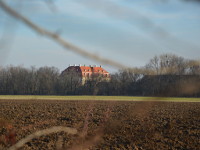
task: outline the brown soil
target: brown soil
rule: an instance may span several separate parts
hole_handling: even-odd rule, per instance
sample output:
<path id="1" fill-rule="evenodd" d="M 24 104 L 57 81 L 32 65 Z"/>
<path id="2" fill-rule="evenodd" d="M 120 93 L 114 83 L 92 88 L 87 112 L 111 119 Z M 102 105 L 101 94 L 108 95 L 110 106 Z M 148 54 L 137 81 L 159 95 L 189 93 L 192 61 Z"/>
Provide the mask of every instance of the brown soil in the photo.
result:
<path id="1" fill-rule="evenodd" d="M 22 100 L 0 100 L 0 149 L 5 149 L 9 147 L 17 141 L 34 132 L 39 130 L 48 128 L 52 126 L 64 126 L 76 128 L 78 131 L 78 135 L 69 135 L 63 132 L 53 134 L 35 139 L 25 145 L 20 149 L 27 150 L 31 149 L 36 150 L 52 150 L 61 147 L 65 149 L 75 149 L 116 150 L 150 149 L 154 150 L 169 149 L 192 149 L 190 150 L 200 149 L 200 103 L 151 102 L 124 102 L 86 101 L 64 101 L 32 100 L 28 101 Z M 60 146 L 56 146 L 59 142 Z"/>

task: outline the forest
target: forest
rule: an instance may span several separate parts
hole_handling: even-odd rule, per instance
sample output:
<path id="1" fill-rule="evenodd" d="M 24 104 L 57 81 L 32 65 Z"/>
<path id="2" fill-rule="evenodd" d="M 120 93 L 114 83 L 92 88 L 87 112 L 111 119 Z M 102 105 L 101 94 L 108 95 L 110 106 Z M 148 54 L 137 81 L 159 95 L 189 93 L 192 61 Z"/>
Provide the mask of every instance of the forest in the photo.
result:
<path id="1" fill-rule="evenodd" d="M 74 74 L 69 74 L 61 75 L 59 69 L 52 67 L 46 67 L 48 66 L 37 68 L 33 67 L 27 68 L 20 66 L 16 66 L 0 67 L 0 94 L 3 95 L 111 95 L 144 96 L 152 96 L 185 97 L 200 97 L 200 64 L 199 60 L 192 60 L 188 59 L 172 54 L 161 54 L 163 55 L 155 56 L 149 60 L 146 65 L 142 67 L 128 68 L 121 69 L 115 73 L 111 74 L 111 80 L 108 82 L 104 82 L 101 80 L 102 76 L 96 76 L 87 81 L 84 85 L 80 83 L 80 77 Z"/>

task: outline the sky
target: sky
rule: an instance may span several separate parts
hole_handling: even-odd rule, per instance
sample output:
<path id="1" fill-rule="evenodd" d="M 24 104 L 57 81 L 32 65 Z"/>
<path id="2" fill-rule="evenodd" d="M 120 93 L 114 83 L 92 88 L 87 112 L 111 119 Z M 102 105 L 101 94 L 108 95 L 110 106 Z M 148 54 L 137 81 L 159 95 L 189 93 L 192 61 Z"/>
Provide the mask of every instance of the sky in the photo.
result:
<path id="1" fill-rule="evenodd" d="M 28 18 L 36 24 L 52 32 L 60 35 L 67 41 L 92 53 L 118 62 L 128 67 L 140 67 L 145 65 L 153 56 L 170 53 L 190 59 L 200 59 L 200 8 L 200 4 L 193 2 L 184 2 L 184 0 L 94 0 L 54 0 L 50 1 L 44 0 L 6 0 L 5 2 L 11 7 Z M 88 59 L 66 49 L 49 39 L 36 33 L 31 29 L 19 21 L 11 17 L 0 9 L 0 66 L 4 67 L 9 65 L 18 66 L 18 65 L 26 67 L 35 66 L 35 67 L 52 66 L 56 67 L 61 71 L 71 65 L 78 64 L 87 65 L 101 65 L 107 70 L 111 72 L 116 72 L 119 68 L 117 68 Z"/>

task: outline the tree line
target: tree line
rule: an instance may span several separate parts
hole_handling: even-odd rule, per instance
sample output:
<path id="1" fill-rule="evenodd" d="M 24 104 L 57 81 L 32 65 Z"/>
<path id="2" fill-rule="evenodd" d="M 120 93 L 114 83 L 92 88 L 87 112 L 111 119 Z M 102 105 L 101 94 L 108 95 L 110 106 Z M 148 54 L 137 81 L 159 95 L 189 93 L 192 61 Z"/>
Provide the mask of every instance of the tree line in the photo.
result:
<path id="1" fill-rule="evenodd" d="M 142 96 L 172 96 L 177 97 L 181 96 L 194 97 L 200 97 L 200 62 L 197 60 L 189 60 L 182 57 L 171 54 L 165 54 L 153 57 L 144 67 L 136 68 L 130 68 L 119 70 L 118 72 L 111 74 L 111 80 L 108 82 L 102 82 L 102 76 L 96 76 L 88 80 L 84 85 L 80 84 L 80 78 L 77 74 L 71 73 L 66 74 L 62 75 L 57 68 L 53 67 L 43 67 L 37 68 L 33 67 L 29 68 L 25 68 L 20 66 L 14 67 L 15 66 L 3 67 L 0 68 L 0 94 L 3 95 L 119 95 Z"/>

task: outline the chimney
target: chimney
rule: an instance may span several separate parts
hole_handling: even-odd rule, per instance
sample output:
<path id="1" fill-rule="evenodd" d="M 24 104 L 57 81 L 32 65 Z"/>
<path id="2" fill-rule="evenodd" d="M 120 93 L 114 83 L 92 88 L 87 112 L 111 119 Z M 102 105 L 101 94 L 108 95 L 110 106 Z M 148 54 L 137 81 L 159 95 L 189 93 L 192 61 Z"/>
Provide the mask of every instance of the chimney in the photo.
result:
<path id="1" fill-rule="evenodd" d="M 102 67 L 100 64 L 100 69 Z"/>

